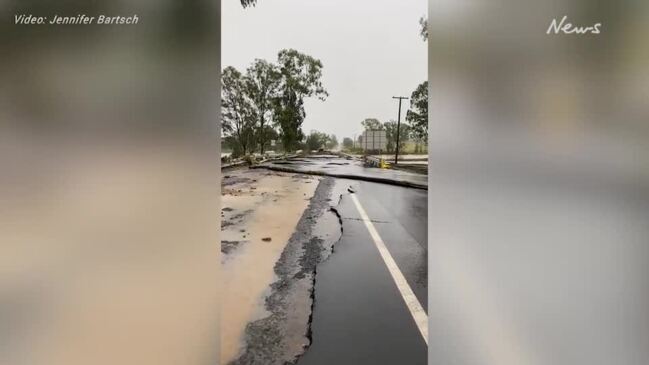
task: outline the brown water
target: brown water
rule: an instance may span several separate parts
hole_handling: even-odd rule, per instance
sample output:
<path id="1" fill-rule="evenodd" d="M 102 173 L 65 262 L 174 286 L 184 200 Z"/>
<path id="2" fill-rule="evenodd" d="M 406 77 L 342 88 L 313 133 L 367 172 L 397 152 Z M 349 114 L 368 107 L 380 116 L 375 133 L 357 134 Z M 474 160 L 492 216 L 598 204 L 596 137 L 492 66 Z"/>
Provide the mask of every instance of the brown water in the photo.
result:
<path id="1" fill-rule="evenodd" d="M 270 284 L 276 280 L 274 266 L 283 251 L 318 184 L 318 179 L 313 177 L 303 178 L 294 178 L 292 174 L 269 173 L 263 170 L 253 171 L 244 170 L 232 174 L 238 174 L 257 181 L 248 180 L 228 186 L 223 189 L 222 206 L 229 208 L 224 218 L 232 223 L 223 228 L 223 239 L 241 241 L 239 245 L 222 260 L 221 364 L 226 364 L 240 353 L 244 345 L 244 331 L 249 322 L 265 317 L 264 300 L 270 289 Z M 244 213 L 243 217 L 231 219 Z M 269 237 L 270 241 L 262 240 Z"/>

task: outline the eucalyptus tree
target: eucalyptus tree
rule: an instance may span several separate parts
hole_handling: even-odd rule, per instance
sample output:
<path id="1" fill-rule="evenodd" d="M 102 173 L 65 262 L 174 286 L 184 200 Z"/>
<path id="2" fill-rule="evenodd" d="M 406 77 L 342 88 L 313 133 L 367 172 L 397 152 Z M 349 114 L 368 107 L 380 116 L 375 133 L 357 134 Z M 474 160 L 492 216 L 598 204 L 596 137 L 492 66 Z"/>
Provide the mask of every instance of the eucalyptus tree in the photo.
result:
<path id="1" fill-rule="evenodd" d="M 272 125 L 268 124 L 264 126 L 264 128 L 263 132 L 265 140 L 263 143 L 262 148 L 265 151 L 272 147 L 275 152 L 277 152 L 278 145 L 273 146 L 271 145 L 271 141 L 275 140 L 277 142 L 279 135 L 276 130 Z M 260 131 L 256 132 L 259 133 Z"/>
<path id="2" fill-rule="evenodd" d="M 420 35 L 424 41 L 427 41 L 428 39 L 428 19 L 424 17 L 421 17 L 419 21 L 421 27 L 420 31 Z"/>
<path id="3" fill-rule="evenodd" d="M 407 112 L 406 116 L 406 120 L 410 128 L 411 134 L 417 143 L 426 143 L 428 139 L 428 80 L 418 85 L 411 95 L 410 102 L 410 108 Z"/>
<path id="4" fill-rule="evenodd" d="M 306 139 L 305 144 L 308 151 L 317 150 L 327 147 L 329 141 L 329 137 L 327 134 L 314 130 L 313 129 L 307 137 L 306 135 Z"/>
<path id="5" fill-rule="evenodd" d="M 273 114 L 274 122 L 279 128 L 284 150 L 291 151 L 295 150 L 299 142 L 305 138 L 301 127 L 305 118 L 304 99 L 310 97 L 315 97 L 324 102 L 328 94 L 321 83 L 323 66 L 321 61 L 308 55 L 299 52 L 293 49 L 284 49 L 279 52 L 277 66 L 279 71 L 277 95 L 274 99 L 274 110 Z"/>
<path id="6" fill-rule="evenodd" d="M 348 137 L 344 137 L 342 144 L 345 149 L 349 150 L 353 148 L 354 144 L 354 143 L 353 139 Z"/>
<path id="7" fill-rule="evenodd" d="M 241 0 L 241 5 L 245 8 L 251 6 L 255 6 L 257 2 L 257 0 Z"/>
<path id="8" fill-rule="evenodd" d="M 336 149 L 339 145 L 338 139 L 337 138 L 335 134 L 328 135 L 326 145 L 327 149 L 332 150 Z"/>
<path id="9" fill-rule="evenodd" d="M 375 130 L 383 130 L 384 128 L 383 124 L 377 119 L 375 118 L 365 118 L 361 123 L 361 124 L 366 131 Z"/>
<path id="10" fill-rule="evenodd" d="M 402 123 L 399 128 L 397 126 L 397 122 L 393 120 L 388 121 L 383 124 L 383 128 L 386 132 L 386 148 L 388 152 L 392 152 L 395 150 L 397 137 L 397 128 L 399 130 L 399 148 L 402 152 L 405 144 L 408 140 L 411 133 L 409 126 Z"/>
<path id="11" fill-rule="evenodd" d="M 251 101 L 247 96 L 244 78 L 242 74 L 232 66 L 228 66 L 223 70 L 221 78 L 222 88 L 221 96 L 222 116 L 222 126 L 223 134 L 234 138 L 244 155 L 248 152 L 253 142 L 254 131 L 253 106 Z"/>
<path id="12" fill-rule="evenodd" d="M 279 71 L 277 66 L 265 60 L 260 59 L 256 59 L 250 67 L 246 70 L 245 81 L 246 92 L 253 103 L 253 117 L 257 122 L 255 139 L 259 147 L 259 151 L 263 154 L 268 139 L 267 130 L 272 116 L 273 98 L 275 98 L 279 84 Z"/>

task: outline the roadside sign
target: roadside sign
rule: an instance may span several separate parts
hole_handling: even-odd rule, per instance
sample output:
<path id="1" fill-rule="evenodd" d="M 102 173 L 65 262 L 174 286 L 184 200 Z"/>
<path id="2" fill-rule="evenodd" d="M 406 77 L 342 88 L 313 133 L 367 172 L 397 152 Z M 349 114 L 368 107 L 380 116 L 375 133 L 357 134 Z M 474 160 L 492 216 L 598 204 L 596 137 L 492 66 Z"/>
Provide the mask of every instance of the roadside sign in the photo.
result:
<path id="1" fill-rule="evenodd" d="M 387 147 L 387 138 L 385 130 L 367 130 L 363 132 L 361 143 L 361 148 L 365 151 L 385 151 Z"/>

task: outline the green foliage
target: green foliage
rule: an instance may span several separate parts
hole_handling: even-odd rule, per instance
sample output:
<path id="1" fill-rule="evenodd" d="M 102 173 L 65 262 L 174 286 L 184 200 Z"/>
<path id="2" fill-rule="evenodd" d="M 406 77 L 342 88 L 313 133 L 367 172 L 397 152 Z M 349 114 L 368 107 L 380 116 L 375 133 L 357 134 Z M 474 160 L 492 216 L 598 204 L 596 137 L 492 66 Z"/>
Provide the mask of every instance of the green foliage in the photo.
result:
<path id="1" fill-rule="evenodd" d="M 410 127 L 411 131 L 411 135 L 416 142 L 421 143 L 426 143 L 428 136 L 428 80 L 419 85 L 412 94 L 410 100 L 410 108 L 406 115 L 406 120 Z"/>
<path id="2" fill-rule="evenodd" d="M 221 152 L 229 152 L 231 153 L 230 157 L 238 157 L 243 155 L 242 149 L 237 139 L 233 136 L 227 136 L 222 139 Z M 222 160 L 223 162 L 223 157 Z"/>
<path id="3" fill-rule="evenodd" d="M 279 135 L 276 129 L 274 128 L 270 125 L 266 125 L 265 124 L 263 133 L 264 137 L 264 141 L 262 146 L 260 146 L 261 150 L 265 151 L 270 147 L 270 141 L 273 140 L 277 141 L 279 139 Z"/>
<path id="4" fill-rule="evenodd" d="M 318 150 L 326 147 L 327 142 L 329 141 L 329 137 L 327 134 L 314 130 L 313 129 L 306 138 L 306 149 L 309 151 Z"/>
<path id="5" fill-rule="evenodd" d="M 313 129 L 306 138 L 305 144 L 305 148 L 309 151 L 318 150 L 326 148 L 326 149 L 331 150 L 335 149 L 338 145 L 338 141 L 336 136 L 332 134 L 330 135 L 314 130 Z"/>
<path id="6" fill-rule="evenodd" d="M 332 150 L 333 150 L 337 148 L 339 144 L 337 138 L 334 134 L 332 134 L 327 137 L 326 145 L 327 149 Z"/>
<path id="7" fill-rule="evenodd" d="M 327 91 L 323 87 L 321 82 L 323 65 L 321 61 L 310 56 L 299 52 L 293 49 L 284 49 L 279 52 L 278 57 L 278 63 L 283 81 L 283 88 L 292 90 L 302 98 L 315 96 L 324 101 L 328 95 Z"/>
<path id="8" fill-rule="evenodd" d="M 344 137 L 342 144 L 344 149 L 348 150 L 353 148 L 354 144 L 354 143 L 353 139 L 348 137 Z"/>
<path id="9" fill-rule="evenodd" d="M 420 35 L 423 39 L 425 41 L 429 40 L 428 39 L 428 22 L 427 18 L 423 17 L 421 17 L 419 21 L 420 27 L 421 25 Z"/>
<path id="10" fill-rule="evenodd" d="M 285 150 L 292 151 L 296 149 L 299 143 L 304 137 L 301 127 L 305 118 L 304 99 L 308 97 L 316 97 L 321 100 L 325 100 L 328 95 L 327 91 L 323 88 L 321 80 L 322 76 L 322 65 L 321 61 L 292 49 L 280 51 L 278 55 L 279 82 L 278 87 L 278 94 L 274 99 L 274 121 L 280 130 L 280 135 Z"/>
<path id="11" fill-rule="evenodd" d="M 253 142 L 254 131 L 253 106 L 246 93 L 246 89 L 244 79 L 241 73 L 233 67 L 226 67 L 223 71 L 221 79 L 222 87 L 221 104 L 222 102 L 222 126 L 223 134 L 229 136 L 235 140 L 240 149 L 243 154 L 247 153 L 250 146 Z"/>
<path id="12" fill-rule="evenodd" d="M 299 143 L 304 137 L 301 126 L 305 117 L 303 105 L 303 100 L 300 100 L 295 93 L 289 92 L 285 92 L 282 96 L 275 99 L 274 116 L 274 120 L 280 131 L 280 137 L 285 150 L 288 151 L 293 151 L 297 149 Z"/>
<path id="13" fill-rule="evenodd" d="M 378 119 L 374 118 L 367 118 L 361 122 L 361 124 L 364 128 L 364 129 L 368 131 L 371 130 L 383 130 L 383 125 Z"/>
<path id="14" fill-rule="evenodd" d="M 223 133 L 236 139 L 243 154 L 253 152 L 257 146 L 262 154 L 269 145 L 270 140 L 279 138 L 285 151 L 293 151 L 299 147 L 303 139 L 302 124 L 305 118 L 304 98 L 315 97 L 324 101 L 328 95 L 322 84 L 322 65 L 321 61 L 292 49 L 279 51 L 277 65 L 257 58 L 243 75 L 233 67 L 223 69 L 222 86 Z"/>
<path id="15" fill-rule="evenodd" d="M 264 149 L 267 144 L 268 139 L 266 133 L 268 131 L 266 122 L 271 118 L 273 103 L 275 97 L 279 86 L 280 76 L 278 67 L 264 60 L 256 59 L 251 66 L 247 69 L 245 79 L 246 93 L 252 101 L 253 109 L 253 118 L 258 124 L 255 137 L 256 142 L 260 149 L 260 153 L 264 154 Z"/>
<path id="16" fill-rule="evenodd" d="M 251 6 L 255 6 L 257 2 L 257 0 L 241 0 L 241 5 L 245 8 Z"/>
<path id="17" fill-rule="evenodd" d="M 397 136 L 397 121 L 392 120 L 383 124 L 384 128 L 386 131 L 386 135 L 387 143 L 386 147 L 389 152 L 394 152 L 396 144 Z M 408 125 L 402 122 L 399 127 L 399 149 L 403 150 L 404 147 L 409 138 L 410 133 L 410 129 Z"/>

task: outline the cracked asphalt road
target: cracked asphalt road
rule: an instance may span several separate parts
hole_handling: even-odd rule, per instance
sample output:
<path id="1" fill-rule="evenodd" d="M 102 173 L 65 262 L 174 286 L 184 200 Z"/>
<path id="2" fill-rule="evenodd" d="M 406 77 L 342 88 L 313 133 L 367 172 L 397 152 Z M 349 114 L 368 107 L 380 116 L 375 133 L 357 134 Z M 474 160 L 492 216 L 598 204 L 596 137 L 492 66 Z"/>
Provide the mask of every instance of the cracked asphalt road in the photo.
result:
<path id="1" fill-rule="evenodd" d="M 343 223 L 343 234 L 335 245 L 333 254 L 325 261 L 318 265 L 315 281 L 315 302 L 311 326 L 312 344 L 296 364 L 303 365 L 330 364 L 352 365 L 365 364 L 427 364 L 427 347 L 410 313 L 356 208 L 350 199 L 349 192 L 344 192 L 337 208 Z M 427 191 L 362 181 L 337 180 L 337 184 L 351 187 L 375 227 L 423 308 L 427 308 Z"/>
<path id="2" fill-rule="evenodd" d="M 341 195 L 334 190 L 335 178 L 322 178 L 319 182 L 312 197 L 308 199 L 309 203 L 300 218 L 274 267 L 275 279 L 270 286 L 267 295 L 262 299 L 267 316 L 248 323 L 245 330 L 244 349 L 235 360 L 228 363 L 232 365 L 248 365 L 252 364 L 281 365 L 294 362 L 310 344 L 311 339 L 310 324 L 313 301 L 313 290 L 317 265 L 331 254 L 333 244 L 339 239 L 341 232 L 341 221 L 332 207 Z M 294 178 L 299 179 L 312 177 L 295 174 Z M 271 225 L 275 224 L 269 216 L 265 223 Z"/>
<path id="3" fill-rule="evenodd" d="M 402 288 L 385 258 L 380 252 L 376 239 L 369 231 L 371 225 L 390 256 L 417 304 L 425 309 L 427 305 L 427 191 L 395 185 L 323 176 L 274 268 L 276 278 L 263 299 L 267 316 L 249 323 L 245 330 L 245 350 L 229 365 L 336 364 L 426 364 L 427 345 L 422 336 L 421 322 L 416 322 L 411 306 L 405 298 Z M 223 242 L 222 250 L 232 250 L 230 242 Z M 364 218 L 355 204 L 360 204 L 364 212 Z M 305 175 L 295 174 L 293 178 L 298 178 Z"/>

